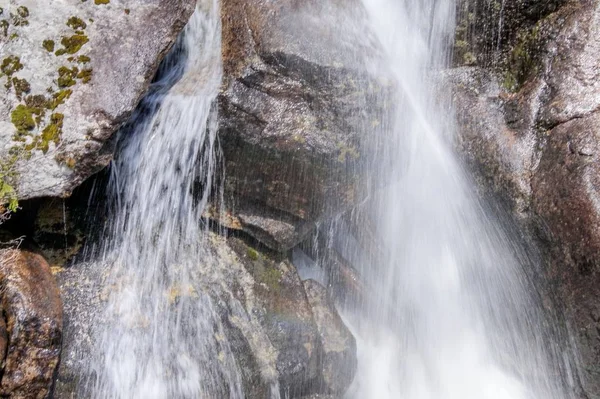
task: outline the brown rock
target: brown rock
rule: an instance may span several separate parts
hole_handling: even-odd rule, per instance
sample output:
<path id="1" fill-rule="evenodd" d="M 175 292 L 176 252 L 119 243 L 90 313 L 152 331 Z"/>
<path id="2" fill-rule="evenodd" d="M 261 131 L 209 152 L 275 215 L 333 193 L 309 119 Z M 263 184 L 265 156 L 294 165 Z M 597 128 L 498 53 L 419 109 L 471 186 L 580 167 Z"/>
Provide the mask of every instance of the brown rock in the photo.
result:
<path id="1" fill-rule="evenodd" d="M 27 251 L 11 250 L 3 250 L 0 254 L 0 283 L 2 287 L 2 306 L 5 317 L 8 342 L 3 373 L 0 383 L 1 394 L 14 398 L 48 398 L 51 392 L 54 374 L 58 366 L 61 350 L 62 328 L 62 304 L 56 282 L 46 261 L 39 255 Z"/>
<path id="2" fill-rule="evenodd" d="M 533 180 L 533 211 L 543 222 L 549 243 L 550 263 L 548 270 L 548 278 L 557 287 L 560 300 L 564 306 L 578 340 L 578 348 L 583 366 L 583 384 L 586 391 L 592 394 L 600 394 L 600 162 L 600 114 L 596 113 L 587 117 L 571 121 L 558 126 L 549 133 L 549 141 Z"/>

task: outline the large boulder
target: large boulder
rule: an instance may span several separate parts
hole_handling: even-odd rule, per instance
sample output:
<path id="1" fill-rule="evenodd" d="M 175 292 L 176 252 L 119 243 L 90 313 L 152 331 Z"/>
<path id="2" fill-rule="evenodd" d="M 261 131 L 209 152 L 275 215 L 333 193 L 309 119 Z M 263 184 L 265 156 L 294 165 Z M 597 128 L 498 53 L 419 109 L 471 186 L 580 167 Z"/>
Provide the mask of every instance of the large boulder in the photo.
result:
<path id="1" fill-rule="evenodd" d="M 41 256 L 30 252 L 10 249 L 0 251 L 0 276 L 2 316 L 0 322 L 0 349 L 2 369 L 0 384 L 0 394 L 5 397 L 18 398 L 48 398 L 51 394 L 56 370 L 59 362 L 61 351 L 63 309 L 58 287 L 47 263 Z"/>
<path id="2" fill-rule="evenodd" d="M 310 230 L 306 225 L 349 208 L 356 204 L 367 183 L 364 173 L 368 160 L 377 150 L 379 127 L 386 124 L 382 111 L 389 100 L 389 84 L 368 69 L 368 58 L 377 57 L 376 45 L 369 34 L 366 16 L 358 1 L 302 1 L 288 0 L 277 2 L 226 0 L 222 2 L 224 84 L 219 98 L 220 128 L 219 133 L 225 160 L 225 195 L 234 214 L 238 208 L 247 209 L 249 203 L 259 213 L 240 215 L 246 231 L 276 250 L 288 249 L 304 239 Z M 269 222 L 277 214 L 286 225 Z"/>
<path id="3" fill-rule="evenodd" d="M 600 185 L 597 159 L 600 142 L 600 119 L 598 111 L 600 107 L 599 63 L 600 59 L 600 2 L 547 2 L 554 5 L 532 19 L 523 17 L 528 23 L 512 25 L 514 40 L 503 47 L 504 55 L 509 62 L 497 64 L 494 68 L 459 68 L 446 72 L 442 79 L 450 90 L 456 108 L 458 124 L 457 146 L 467 164 L 477 172 L 478 179 L 487 190 L 507 204 L 529 235 L 537 239 L 544 259 L 541 278 L 554 294 L 553 299 L 564 312 L 574 336 L 581 363 L 579 378 L 586 394 L 593 398 L 600 397 L 600 255 L 599 205 Z"/>
<path id="4" fill-rule="evenodd" d="M 0 9 L 0 78 L 7 91 L 0 100 L 0 200 L 15 209 L 17 200 L 44 196 L 65 197 L 85 179 L 108 164 L 112 156 L 111 136 L 127 119 L 148 87 L 162 58 L 174 42 L 194 9 L 195 0 L 133 0 L 125 4 L 108 0 L 71 0 L 51 3 L 40 0 L 21 0 Z"/>

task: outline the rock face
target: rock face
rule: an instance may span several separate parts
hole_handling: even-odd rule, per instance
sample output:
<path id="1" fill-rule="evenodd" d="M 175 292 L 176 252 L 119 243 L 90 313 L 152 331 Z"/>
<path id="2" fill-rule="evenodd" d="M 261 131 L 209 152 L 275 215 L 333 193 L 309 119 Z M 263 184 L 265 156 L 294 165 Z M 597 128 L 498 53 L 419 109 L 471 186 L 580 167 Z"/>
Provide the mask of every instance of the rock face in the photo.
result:
<path id="1" fill-rule="evenodd" d="M 195 0 L 138 0 L 125 3 L 115 0 L 72 0 L 53 3 L 51 8 L 46 1 L 22 0 L 0 10 L 0 78 L 7 91 L 0 101 L 0 189 L 1 201 L 16 206 L 16 200 L 45 196 L 66 196 L 85 179 L 106 165 L 112 157 L 111 136 L 128 118 L 147 88 L 161 60 L 176 38 L 194 9 Z"/>
<path id="2" fill-rule="evenodd" d="M 520 16 L 522 24 L 512 24 L 512 41 L 506 42 L 497 58 L 506 58 L 493 68 L 459 68 L 446 73 L 444 79 L 452 94 L 459 122 L 458 147 L 468 165 L 478 172 L 480 182 L 509 206 L 527 231 L 538 240 L 545 259 L 545 279 L 555 294 L 555 302 L 562 306 L 578 347 L 581 363 L 580 378 L 585 394 L 591 398 L 600 398 L 600 251 L 599 207 L 600 184 L 597 158 L 600 144 L 600 87 L 599 83 L 600 41 L 600 2 L 539 2 L 547 11 Z"/>
<path id="3" fill-rule="evenodd" d="M 302 282 L 295 268 L 286 258 L 268 251 L 258 251 L 237 239 L 232 239 L 229 244 L 239 256 L 239 260 L 253 277 L 253 293 L 255 298 L 252 312 L 258 319 L 267 336 L 277 353 L 275 363 L 282 397 L 298 398 L 310 394 L 336 394 L 343 395 L 352 381 L 356 368 L 356 346 L 354 338 L 343 324 L 331 302 L 327 300 L 325 289 L 313 281 Z"/>
<path id="4" fill-rule="evenodd" d="M 3 316 L 0 321 L 0 352 L 2 356 L 2 376 L 0 380 L 0 395 L 13 398 L 46 398 L 50 396 L 55 372 L 60 358 L 62 333 L 62 304 L 57 285 L 46 261 L 39 255 L 25 251 L 13 250 L 1 250 L 0 255 L 0 284 L 2 288 L 2 306 Z"/>
<path id="5" fill-rule="evenodd" d="M 222 2 L 224 83 L 219 99 L 220 135 L 225 161 L 225 189 L 234 213 L 249 206 L 262 211 L 249 215 L 243 211 L 240 216 L 246 231 L 276 250 L 288 249 L 306 237 L 307 225 L 354 205 L 366 184 L 364 173 L 369 153 L 376 152 L 378 127 L 385 124 L 381 111 L 386 105 L 389 88 L 384 80 L 379 80 L 367 72 L 367 57 L 377 57 L 359 2 L 351 1 L 347 3 L 288 0 L 277 2 L 226 0 Z M 277 214 L 285 225 L 268 222 Z"/>
<path id="6" fill-rule="evenodd" d="M 322 391 L 334 394 L 342 395 L 353 380 L 357 365 L 356 354 L 356 343 L 354 338 L 342 321 L 336 310 L 332 301 L 328 298 L 326 289 L 314 280 L 308 280 L 304 282 L 304 286 L 321 341 L 322 351 L 319 365 L 322 375 L 322 382 L 326 388 Z"/>
<path id="7" fill-rule="evenodd" d="M 207 243 L 210 253 L 210 273 L 202 272 L 192 284 L 199 284 L 215 299 L 225 336 L 218 339 L 225 341 L 235 355 L 245 394 L 248 399 L 261 399 L 269 397 L 274 389 L 278 389 L 282 397 L 297 398 L 315 394 L 324 395 L 334 393 L 341 397 L 354 377 L 356 358 L 356 349 L 354 338 L 343 325 L 335 309 L 325 297 L 324 288 L 308 282 L 302 283 L 295 268 L 285 254 L 257 248 L 238 238 L 226 238 L 209 232 Z M 60 286 L 65 298 L 65 335 L 63 355 L 59 371 L 55 398 L 80 397 L 85 390 L 85 379 L 90 355 L 86 354 L 92 344 L 91 329 L 102 313 L 105 297 L 102 276 L 104 268 L 97 264 L 78 264 L 59 273 Z"/>

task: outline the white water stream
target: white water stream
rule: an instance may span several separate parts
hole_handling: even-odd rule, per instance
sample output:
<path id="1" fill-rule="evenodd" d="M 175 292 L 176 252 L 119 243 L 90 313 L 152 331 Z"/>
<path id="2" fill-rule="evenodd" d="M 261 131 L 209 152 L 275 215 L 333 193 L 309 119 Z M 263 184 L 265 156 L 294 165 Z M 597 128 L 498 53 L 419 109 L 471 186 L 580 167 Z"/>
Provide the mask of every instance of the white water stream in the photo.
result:
<path id="1" fill-rule="evenodd" d="M 454 33 L 455 3 L 451 0 L 363 0 L 376 35 L 383 48 L 392 74 L 398 85 L 398 107 L 393 110 L 396 122 L 389 131 L 390 141 L 399 143 L 392 173 L 395 182 L 377 199 L 375 223 L 380 237 L 388 251 L 383 264 L 372 263 L 363 266 L 361 272 L 374 299 L 361 311 L 346 310 L 346 317 L 357 337 L 359 349 L 359 367 L 356 378 L 347 396 L 351 398 L 404 399 L 553 399 L 566 398 L 556 362 L 560 357 L 548 346 L 539 308 L 523 270 L 531 265 L 525 255 L 509 239 L 496 222 L 487 216 L 474 192 L 474 185 L 469 181 L 451 150 L 455 126 L 448 101 L 440 98 L 430 76 L 448 65 L 451 40 Z"/>
<path id="2" fill-rule="evenodd" d="M 345 317 L 358 340 L 358 372 L 346 397 L 360 399 L 566 399 L 554 352 L 548 348 L 537 303 L 522 269 L 527 259 L 485 213 L 449 145 L 455 130 L 448 104 L 438 98 L 427 73 L 445 68 L 454 28 L 455 3 L 451 0 L 363 0 L 373 29 L 387 57 L 386 71 L 398 82 L 398 107 L 393 110 L 396 122 L 389 131 L 391 141 L 399 144 L 391 174 L 397 178 L 381 196 L 373 197 L 379 236 L 388 251 L 384 263 L 363 265 L 361 272 L 373 297 L 363 309 L 345 309 Z M 201 215 L 207 203 L 216 167 L 216 122 L 212 108 L 221 82 L 219 6 L 217 0 L 201 0 L 178 45 L 178 51 L 172 51 L 144 103 L 114 168 L 112 187 L 118 208 L 110 244 L 105 250 L 107 310 L 102 325 L 98 327 L 88 389 L 90 397 L 111 399 L 148 398 L 244 398 L 239 368 L 224 335 L 214 303 L 194 274 L 211 267 Z"/>
<path id="3" fill-rule="evenodd" d="M 241 377 L 232 353 L 225 339 L 215 307 L 205 289 L 196 285 L 202 280 L 197 274 L 206 273 L 214 265 L 205 245 L 206 236 L 201 214 L 208 200 L 216 165 L 216 118 L 213 111 L 214 103 L 221 81 L 220 13 L 218 0 L 200 0 L 194 13 L 175 49 L 171 51 L 138 114 L 133 119 L 133 126 L 121 149 L 111 178 L 112 194 L 117 199 L 113 232 L 104 259 L 107 269 L 107 303 L 106 315 L 96 333 L 96 357 L 92 363 L 90 394 L 93 398 L 143 399 L 186 398 L 242 398 Z"/>

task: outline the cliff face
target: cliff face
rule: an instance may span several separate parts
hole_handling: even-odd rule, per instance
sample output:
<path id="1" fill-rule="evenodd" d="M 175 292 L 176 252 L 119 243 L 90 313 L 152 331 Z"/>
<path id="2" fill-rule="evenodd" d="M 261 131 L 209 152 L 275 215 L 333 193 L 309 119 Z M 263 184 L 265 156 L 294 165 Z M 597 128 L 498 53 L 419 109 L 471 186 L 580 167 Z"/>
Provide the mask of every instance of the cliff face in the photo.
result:
<path id="1" fill-rule="evenodd" d="M 457 64 L 471 64 L 446 72 L 443 79 L 452 96 L 459 124 L 457 147 L 483 187 L 508 205 L 529 236 L 537 240 L 544 258 L 544 279 L 555 294 L 555 302 L 562 307 L 575 337 L 581 358 L 581 377 L 584 390 L 589 397 L 600 397 L 600 260 L 598 248 L 600 241 L 598 196 L 600 188 L 598 164 L 600 88 L 598 83 L 600 52 L 600 4 L 596 1 L 564 2 L 528 2 L 506 1 L 505 25 L 498 32 L 498 28 L 469 25 L 469 43 L 460 45 L 473 51 L 473 55 L 456 60 Z M 488 53 L 478 52 L 488 37 L 503 38 L 499 46 Z"/>

